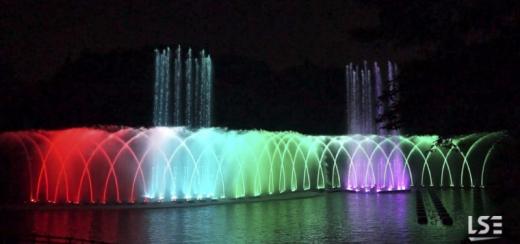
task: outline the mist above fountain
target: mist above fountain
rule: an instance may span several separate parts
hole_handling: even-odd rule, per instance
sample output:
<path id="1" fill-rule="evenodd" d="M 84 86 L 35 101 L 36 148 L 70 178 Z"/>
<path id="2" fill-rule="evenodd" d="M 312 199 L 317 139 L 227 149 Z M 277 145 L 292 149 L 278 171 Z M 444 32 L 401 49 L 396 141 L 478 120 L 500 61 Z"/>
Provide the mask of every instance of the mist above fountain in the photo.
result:
<path id="1" fill-rule="evenodd" d="M 178 46 L 173 56 L 170 47 L 161 50 L 155 49 L 154 99 L 153 122 L 154 126 L 176 126 L 199 127 L 211 127 L 212 115 L 213 74 L 211 57 L 201 50 L 198 57 L 194 58 L 190 47 L 183 58 L 181 46 Z M 173 92 L 173 101 L 171 98 Z"/>

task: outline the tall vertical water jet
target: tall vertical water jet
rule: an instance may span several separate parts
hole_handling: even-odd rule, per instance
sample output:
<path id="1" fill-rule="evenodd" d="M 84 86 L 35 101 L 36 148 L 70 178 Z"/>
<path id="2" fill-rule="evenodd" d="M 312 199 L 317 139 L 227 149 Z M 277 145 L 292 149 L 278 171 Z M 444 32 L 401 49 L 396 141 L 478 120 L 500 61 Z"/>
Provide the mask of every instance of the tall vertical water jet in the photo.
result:
<path id="1" fill-rule="evenodd" d="M 153 124 L 155 125 L 159 125 L 160 123 L 159 119 L 162 117 L 159 115 L 160 111 L 160 107 L 161 97 L 160 99 L 162 85 L 160 82 L 159 75 L 160 57 L 159 52 L 156 48 L 154 51 L 155 57 L 154 68 L 154 97 L 153 120 Z"/>
<path id="2" fill-rule="evenodd" d="M 201 119 L 200 120 L 201 115 L 200 106 L 200 102 L 199 102 L 201 98 L 200 93 L 200 83 L 201 85 L 200 78 L 201 80 L 199 58 L 195 58 L 195 70 L 194 91 L 194 124 L 198 126 L 200 125 Z"/>
<path id="3" fill-rule="evenodd" d="M 206 105 L 205 113 L 206 115 L 204 127 L 208 127 L 211 125 L 212 121 L 212 105 L 213 83 L 213 78 L 212 61 L 210 56 L 209 53 L 205 59 L 206 73 L 206 83 L 205 88 L 206 88 L 205 92 L 206 100 L 205 107 Z"/>
<path id="4" fill-rule="evenodd" d="M 207 72 L 207 68 L 205 64 L 205 51 L 201 49 L 200 56 L 200 60 L 199 58 L 200 64 L 201 79 L 200 82 L 200 104 L 199 104 L 201 112 L 200 113 L 201 115 L 200 126 L 205 126 L 206 118 L 206 106 L 207 100 L 206 102 L 207 97 L 205 93 L 207 84 L 206 78 Z"/>
<path id="5" fill-rule="evenodd" d="M 171 61 L 171 52 L 170 48 L 167 48 L 165 58 L 164 56 L 163 63 L 163 79 L 164 89 L 165 93 L 163 94 L 164 96 L 164 104 L 163 102 L 164 109 L 164 113 L 163 125 L 167 125 L 171 123 L 171 119 L 169 115 L 170 111 L 170 84 L 169 79 L 170 81 L 171 71 L 169 65 Z"/>
<path id="6" fill-rule="evenodd" d="M 199 87 L 200 87 L 199 93 L 200 99 L 199 107 L 201 116 L 200 117 L 200 126 L 207 127 L 211 126 L 212 112 L 212 96 L 213 90 L 212 92 L 213 81 L 212 72 L 213 74 L 211 57 L 206 54 L 203 49 L 200 53 L 200 60 L 199 58 L 200 66 L 200 77 L 199 81 L 200 83 Z"/>
<path id="7" fill-rule="evenodd" d="M 170 50 L 171 49 L 167 48 L 161 51 L 155 49 L 155 66 L 154 89 L 154 114 L 153 123 L 157 126 L 161 126 L 168 125 L 170 121 L 169 116 L 169 108 L 170 86 L 169 82 L 170 78 Z"/>
<path id="8" fill-rule="evenodd" d="M 366 60 L 361 68 L 351 63 L 347 65 L 345 69 L 346 80 L 346 103 L 347 107 L 346 111 L 347 121 L 347 132 L 350 134 L 382 134 L 380 121 L 376 123 L 376 119 L 384 114 L 387 108 L 395 105 L 394 99 L 390 99 L 388 104 L 384 104 L 379 100 L 386 90 L 389 93 L 395 93 L 397 90 L 397 83 L 393 82 L 395 78 L 395 74 L 397 70 L 397 66 L 389 60 L 387 66 L 387 76 L 385 80 L 382 79 L 381 70 L 377 62 L 373 62 L 373 70 L 370 69 Z"/>
<path id="9" fill-rule="evenodd" d="M 202 50 L 198 58 L 192 58 L 192 49 L 188 49 L 184 62 L 183 63 L 182 50 L 179 45 L 175 52 L 175 57 L 172 62 L 170 47 L 159 51 L 155 49 L 154 92 L 153 123 L 156 126 L 172 126 L 207 127 L 211 126 L 212 117 L 213 71 L 211 58 Z M 173 112 L 170 112 L 170 93 L 173 93 Z M 170 88 L 170 84 L 173 76 L 173 92 Z"/>
<path id="10" fill-rule="evenodd" d="M 180 125 L 183 123 L 182 116 L 182 87 L 182 79 L 181 81 L 182 73 L 181 51 L 181 49 L 180 44 L 176 50 L 176 57 L 174 63 L 175 66 L 174 71 L 175 72 L 174 81 L 175 88 L 174 89 L 175 96 L 174 105 L 175 110 L 174 113 L 174 125 Z"/>
<path id="11" fill-rule="evenodd" d="M 186 103 L 185 112 L 185 125 L 189 127 L 193 125 L 192 117 L 193 101 L 192 103 L 193 95 L 193 87 L 192 66 L 192 52 L 191 47 L 188 51 L 185 66 L 186 71 L 185 72 L 186 90 L 185 99 Z"/>

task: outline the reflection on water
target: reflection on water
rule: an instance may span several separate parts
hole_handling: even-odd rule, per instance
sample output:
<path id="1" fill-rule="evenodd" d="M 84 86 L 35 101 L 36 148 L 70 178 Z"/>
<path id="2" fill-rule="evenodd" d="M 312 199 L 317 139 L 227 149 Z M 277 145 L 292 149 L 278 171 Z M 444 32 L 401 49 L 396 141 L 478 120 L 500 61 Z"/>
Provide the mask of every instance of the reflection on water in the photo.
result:
<path id="1" fill-rule="evenodd" d="M 243 242 L 332 241 L 358 241 L 367 242 L 392 240 L 401 242 L 448 241 L 458 242 L 465 237 L 467 230 L 467 216 L 483 214 L 492 215 L 493 211 L 484 191 L 476 190 L 449 189 L 437 192 L 454 221 L 454 226 L 444 226 L 434 219 L 426 225 L 418 225 L 415 211 L 415 193 L 377 194 L 331 193 L 316 197 L 304 199 L 220 205 L 190 208 L 106 210 L 67 210 L 21 211 L 2 213 L 1 233 L 34 233 L 123 243 L 170 242 L 194 241 Z M 427 216 L 435 218 L 435 212 L 428 193 L 423 195 L 427 211 L 433 212 Z"/>

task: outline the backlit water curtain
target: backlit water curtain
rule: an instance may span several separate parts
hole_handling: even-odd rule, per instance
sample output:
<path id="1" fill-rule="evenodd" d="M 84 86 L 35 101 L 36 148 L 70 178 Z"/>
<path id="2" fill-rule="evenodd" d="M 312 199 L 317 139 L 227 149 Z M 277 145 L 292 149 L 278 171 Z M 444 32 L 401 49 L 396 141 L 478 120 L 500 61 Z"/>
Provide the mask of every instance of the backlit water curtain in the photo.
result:
<path id="1" fill-rule="evenodd" d="M 402 189 L 411 186 L 464 186 L 479 187 L 484 186 L 486 173 L 493 160 L 494 145 L 506 135 L 502 133 L 473 134 L 449 140 L 448 146 L 436 145 L 437 136 L 413 136 L 407 137 L 399 135 L 308 136 L 292 132 L 242 131 L 229 131 L 216 128 L 208 128 L 191 131 L 183 127 L 157 127 L 149 129 L 136 129 L 132 128 L 112 129 L 77 128 L 53 131 L 33 131 L 11 132 L 0 134 L 0 155 L 4 155 L 2 159 L 17 168 L 12 178 L 19 185 L 17 189 L 26 201 L 60 203 L 97 203 L 178 201 L 201 199 L 231 199 L 245 197 L 263 196 L 288 192 L 327 189 L 336 189 L 365 191 L 376 184 L 380 190 Z M 402 161 L 403 167 L 394 167 L 392 160 L 397 157 Z"/>

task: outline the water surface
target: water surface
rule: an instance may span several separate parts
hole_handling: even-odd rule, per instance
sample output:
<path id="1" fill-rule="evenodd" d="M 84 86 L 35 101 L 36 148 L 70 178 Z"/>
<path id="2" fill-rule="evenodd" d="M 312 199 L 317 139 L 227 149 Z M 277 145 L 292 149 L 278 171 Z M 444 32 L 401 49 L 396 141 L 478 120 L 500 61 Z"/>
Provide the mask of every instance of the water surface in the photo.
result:
<path id="1" fill-rule="evenodd" d="M 302 199 L 230 204 L 188 208 L 88 210 L 31 210 L 3 212 L 2 233 L 27 234 L 31 233 L 123 243 L 209 242 L 288 242 L 292 241 L 311 242 L 386 242 L 390 241 L 409 242 L 459 242 L 466 237 L 467 227 L 467 216 L 483 214 L 492 215 L 494 210 L 484 191 L 476 190 L 449 189 L 436 191 L 454 221 L 453 226 L 445 226 L 440 223 L 427 191 L 423 192 L 423 196 L 429 221 L 427 225 L 418 225 L 415 206 L 416 202 L 416 192 L 384 194 L 344 193 L 328 193 L 315 197 Z"/>

